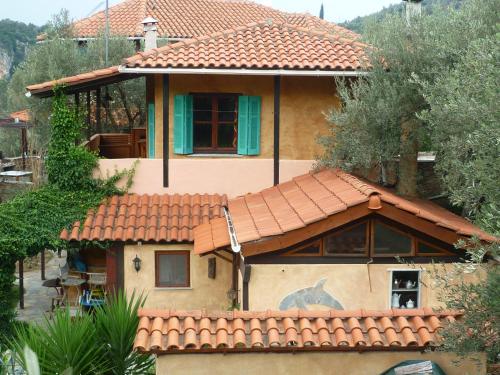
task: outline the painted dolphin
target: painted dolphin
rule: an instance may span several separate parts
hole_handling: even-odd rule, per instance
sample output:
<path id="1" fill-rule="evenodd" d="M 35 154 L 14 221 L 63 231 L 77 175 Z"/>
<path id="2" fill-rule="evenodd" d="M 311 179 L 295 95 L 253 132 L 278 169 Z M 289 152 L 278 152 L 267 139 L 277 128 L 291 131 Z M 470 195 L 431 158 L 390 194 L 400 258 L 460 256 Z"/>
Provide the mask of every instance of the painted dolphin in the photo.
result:
<path id="1" fill-rule="evenodd" d="M 307 305 L 323 305 L 335 309 L 343 310 L 342 305 L 333 297 L 323 289 L 327 279 L 323 278 L 317 282 L 315 286 L 298 290 L 285 297 L 281 302 L 279 306 L 279 310 L 286 310 L 294 308 L 305 309 L 307 310 Z"/>

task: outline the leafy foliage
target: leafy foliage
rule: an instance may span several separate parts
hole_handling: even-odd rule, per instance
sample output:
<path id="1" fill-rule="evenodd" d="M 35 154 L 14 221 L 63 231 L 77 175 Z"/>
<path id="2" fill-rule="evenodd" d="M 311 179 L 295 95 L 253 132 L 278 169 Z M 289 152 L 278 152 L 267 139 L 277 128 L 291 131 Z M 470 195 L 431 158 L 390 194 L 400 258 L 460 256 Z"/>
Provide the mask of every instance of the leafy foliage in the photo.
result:
<path id="1" fill-rule="evenodd" d="M 331 112 L 330 135 L 321 140 L 327 150 L 323 163 L 350 169 L 379 167 L 382 171 L 390 166 L 394 159 L 408 152 L 407 146 L 402 140 L 404 124 L 411 120 L 415 125 L 411 133 L 419 151 L 440 149 L 447 147 L 459 152 L 465 148 L 444 142 L 439 132 L 450 124 L 439 122 L 430 127 L 428 118 L 420 115 L 431 108 L 430 96 L 423 89 L 423 82 L 430 87 L 434 87 L 435 82 L 457 66 L 474 42 L 495 35 L 498 19 L 497 0 L 467 0 L 460 9 L 437 9 L 430 15 L 415 18 L 409 26 L 401 16 L 389 16 L 383 22 L 370 25 L 366 40 L 376 47 L 370 51 L 370 60 L 373 66 L 369 76 L 354 82 L 338 81 L 339 93 L 343 102 L 343 110 Z M 454 128 L 460 139 L 465 139 L 465 134 L 469 134 L 470 127 L 461 124 Z M 382 172 L 379 180 L 384 181 Z M 399 163 L 400 172 L 403 163 Z M 414 157 L 416 164 L 416 151 Z"/>
<path id="2" fill-rule="evenodd" d="M 26 257 L 35 255 L 43 249 L 60 249 L 66 245 L 59 238 L 60 230 L 83 218 L 89 208 L 96 206 L 107 196 L 120 192 L 115 186 L 116 182 L 128 172 L 124 171 L 106 180 L 93 180 L 92 169 L 96 161 L 95 155 L 75 144 L 75 137 L 79 133 L 81 124 L 73 109 L 68 108 L 65 97 L 59 89 L 55 100 L 53 114 L 55 131 L 50 146 L 49 161 L 49 184 L 36 190 L 25 192 L 0 205 L 0 286 L 0 325 L 0 340 L 11 334 L 12 322 L 15 314 L 13 309 L 5 308 L 12 299 L 12 288 L 14 280 L 15 262 Z M 54 159 L 63 165 L 58 165 Z"/>
<path id="3" fill-rule="evenodd" d="M 16 329 L 16 336 L 11 342 L 12 347 L 19 353 L 23 353 L 23 348 L 27 346 L 37 355 L 42 374 L 62 373 L 70 368 L 73 374 L 114 374 L 118 375 L 131 374 L 146 374 L 155 361 L 151 356 L 138 353 L 133 351 L 133 344 L 138 323 L 137 310 L 144 304 L 145 298 L 132 294 L 128 301 L 123 290 L 111 295 L 104 307 L 97 309 L 94 317 L 87 314 L 79 314 L 76 318 L 72 317 L 69 310 L 59 310 L 52 320 L 47 320 L 43 325 L 30 325 Z M 21 354 L 20 359 L 25 369 L 27 365 L 27 358 Z"/>

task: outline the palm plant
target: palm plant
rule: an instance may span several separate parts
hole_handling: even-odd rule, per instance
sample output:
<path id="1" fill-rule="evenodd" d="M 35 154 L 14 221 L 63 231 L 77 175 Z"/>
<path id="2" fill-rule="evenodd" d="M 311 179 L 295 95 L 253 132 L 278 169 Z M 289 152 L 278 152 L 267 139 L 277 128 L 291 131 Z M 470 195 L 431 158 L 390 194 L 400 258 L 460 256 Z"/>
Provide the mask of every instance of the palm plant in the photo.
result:
<path id="1" fill-rule="evenodd" d="M 91 316 L 83 315 L 72 318 L 69 309 L 57 311 L 52 321 L 47 319 L 43 325 L 27 325 L 16 328 L 14 338 L 11 343 L 12 347 L 18 355 L 21 365 L 27 370 L 30 361 L 25 354 L 24 347 L 29 347 L 38 357 L 41 375 L 50 374 L 104 374 L 111 368 L 110 362 L 106 357 L 105 344 L 98 340 L 97 333 Z"/>
<path id="2" fill-rule="evenodd" d="M 95 317 L 95 323 L 99 341 L 106 346 L 106 356 L 113 365 L 109 373 L 114 375 L 133 374 L 145 374 L 153 366 L 154 358 L 150 356 L 133 351 L 133 345 L 139 320 L 137 315 L 138 309 L 144 305 L 145 299 L 142 295 L 136 296 L 134 291 L 128 299 L 125 293 L 121 290 L 110 295 L 106 305 L 96 310 Z"/>

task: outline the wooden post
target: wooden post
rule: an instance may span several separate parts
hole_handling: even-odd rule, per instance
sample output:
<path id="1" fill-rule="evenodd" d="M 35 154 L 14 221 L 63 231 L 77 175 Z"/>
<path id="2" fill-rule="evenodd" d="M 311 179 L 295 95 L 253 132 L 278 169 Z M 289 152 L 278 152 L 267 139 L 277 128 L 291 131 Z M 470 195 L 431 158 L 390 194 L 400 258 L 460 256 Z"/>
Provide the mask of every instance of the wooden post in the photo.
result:
<path id="1" fill-rule="evenodd" d="M 40 260 L 41 264 L 41 280 L 46 280 L 45 269 L 45 250 L 44 248 L 41 252 Z"/>
<path id="2" fill-rule="evenodd" d="M 86 113 L 87 131 L 87 138 L 90 139 L 91 135 L 91 92 L 89 91 L 87 91 L 86 99 L 87 115 Z"/>
<path id="3" fill-rule="evenodd" d="M 24 309 L 24 280 L 23 259 L 20 259 L 18 263 L 19 263 L 19 305 L 20 309 Z"/>
<path id="4" fill-rule="evenodd" d="M 232 291 L 234 295 L 231 302 L 233 308 L 237 308 L 236 307 L 238 303 L 238 273 L 240 261 L 240 254 L 238 253 L 234 253 L 233 251 L 232 273 Z"/>
<path id="5" fill-rule="evenodd" d="M 274 162 L 274 185 L 279 184 L 280 168 L 280 105 L 281 81 L 281 76 L 275 76 L 274 79 Z"/>
<path id="6" fill-rule="evenodd" d="M 80 98 L 79 93 L 75 93 L 74 95 L 75 105 L 75 109 L 78 115 L 79 111 L 80 103 Z"/>
<path id="7" fill-rule="evenodd" d="M 100 87 L 96 89 L 96 131 L 97 135 L 102 133 L 101 119 L 101 108 L 102 104 L 101 95 L 101 91 Z"/>
<path id="8" fill-rule="evenodd" d="M 168 188 L 169 184 L 169 75 L 165 74 L 163 77 L 163 186 Z"/>
<path id="9" fill-rule="evenodd" d="M 21 142 L 22 162 L 22 169 L 25 170 L 26 168 L 26 163 L 27 147 L 28 149 L 27 142 L 27 130 L 26 128 L 22 128 L 21 131 Z"/>

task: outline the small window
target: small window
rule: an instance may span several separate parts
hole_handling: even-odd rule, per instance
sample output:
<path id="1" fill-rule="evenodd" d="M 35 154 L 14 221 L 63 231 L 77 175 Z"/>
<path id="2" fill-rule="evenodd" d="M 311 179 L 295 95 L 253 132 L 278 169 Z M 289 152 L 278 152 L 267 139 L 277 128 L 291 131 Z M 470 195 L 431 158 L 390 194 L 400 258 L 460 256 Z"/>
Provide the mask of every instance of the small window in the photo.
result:
<path id="1" fill-rule="evenodd" d="M 362 223 L 357 225 L 326 236 L 324 240 L 324 255 L 347 256 L 362 256 L 367 254 L 368 243 L 367 238 L 367 231 L 368 223 Z"/>
<path id="2" fill-rule="evenodd" d="M 404 308 L 408 309 L 420 307 L 420 270 L 393 270 L 391 273 L 391 278 L 390 280 L 391 284 L 389 300 L 389 306 L 392 308 Z"/>
<path id="3" fill-rule="evenodd" d="M 190 266 L 189 262 L 190 256 L 190 251 L 157 251 L 155 254 L 156 260 L 155 268 L 156 270 L 156 287 L 190 287 Z"/>
<path id="4" fill-rule="evenodd" d="M 373 226 L 374 230 L 374 236 L 373 253 L 376 255 L 385 255 L 389 256 L 400 255 L 411 255 L 412 251 L 412 238 L 408 235 L 400 231 L 390 227 L 378 221 L 375 221 Z"/>
<path id="5" fill-rule="evenodd" d="M 320 256 L 321 254 L 321 243 L 320 241 L 317 241 L 303 245 L 298 248 L 286 253 L 285 255 L 288 256 Z"/>
<path id="6" fill-rule="evenodd" d="M 436 246 L 429 244 L 429 243 L 418 240 L 417 245 L 417 249 L 418 255 L 428 256 L 437 255 L 443 256 L 446 255 L 451 255 L 451 254 L 444 250 L 443 250 Z"/>
<path id="7" fill-rule="evenodd" d="M 198 94 L 193 96 L 193 140 L 194 150 L 200 152 L 237 152 L 237 110 L 238 96 L 230 94 Z"/>

